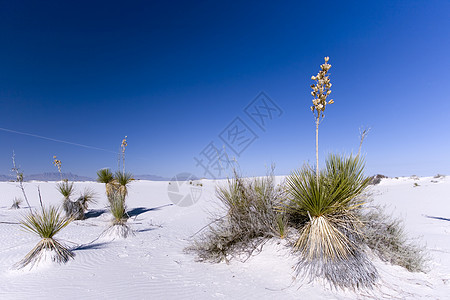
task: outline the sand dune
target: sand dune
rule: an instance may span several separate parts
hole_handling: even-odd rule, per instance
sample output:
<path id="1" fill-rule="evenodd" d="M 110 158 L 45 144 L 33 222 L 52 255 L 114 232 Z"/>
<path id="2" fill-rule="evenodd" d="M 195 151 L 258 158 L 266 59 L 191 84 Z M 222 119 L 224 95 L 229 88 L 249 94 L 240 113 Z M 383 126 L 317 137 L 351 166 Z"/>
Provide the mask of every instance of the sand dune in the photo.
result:
<path id="1" fill-rule="evenodd" d="M 111 217 L 106 208 L 107 201 L 104 191 L 104 185 L 92 182 L 75 182 L 75 188 L 80 193 L 86 186 L 96 190 L 98 203 L 91 208 L 86 220 L 73 222 L 55 237 L 74 251 L 76 258 L 63 265 L 47 264 L 32 270 L 15 270 L 11 267 L 26 255 L 39 240 L 36 236 L 21 230 L 18 221 L 27 211 L 24 207 L 18 210 L 9 210 L 13 197 L 22 195 L 14 182 L 0 182 L 0 299 L 126 299 L 341 299 L 379 299 L 383 297 L 403 299 L 450 299 L 450 178 L 437 179 L 427 177 L 416 180 L 407 178 L 385 179 L 378 185 L 371 188 L 375 202 L 387 205 L 387 210 L 404 219 L 406 228 L 410 236 L 417 237 L 426 245 L 431 260 L 429 273 L 411 273 L 400 267 L 387 264 L 373 258 L 382 278 L 373 291 L 335 291 L 322 281 L 308 282 L 293 278 L 295 257 L 289 256 L 282 240 L 273 240 L 266 243 L 261 253 L 251 258 L 245 263 L 234 261 L 229 264 L 213 264 L 196 262 L 194 256 L 182 251 L 192 240 L 191 236 L 208 223 L 208 210 L 218 209 L 214 193 L 216 181 L 202 180 L 202 195 L 194 206 L 182 207 L 172 204 L 167 192 L 168 182 L 136 181 L 131 184 L 127 201 L 131 216 L 130 223 L 136 235 L 125 239 L 107 239 L 99 237 L 108 226 Z M 25 185 L 32 206 L 38 207 L 37 185 L 40 187 L 44 203 L 58 204 L 62 201 L 54 182 L 30 182 Z"/>

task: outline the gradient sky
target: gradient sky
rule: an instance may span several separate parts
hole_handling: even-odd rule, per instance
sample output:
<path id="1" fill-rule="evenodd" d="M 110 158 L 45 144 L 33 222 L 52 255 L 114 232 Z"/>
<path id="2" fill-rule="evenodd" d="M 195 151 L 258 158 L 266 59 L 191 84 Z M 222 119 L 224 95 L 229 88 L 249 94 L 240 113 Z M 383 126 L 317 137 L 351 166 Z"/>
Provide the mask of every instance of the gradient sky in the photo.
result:
<path id="1" fill-rule="evenodd" d="M 94 177 L 96 170 L 106 167 L 117 169 L 117 152 L 123 137 L 127 134 L 126 168 L 134 174 L 154 174 L 169 177 L 185 171 L 203 177 L 205 172 L 194 161 L 211 141 L 221 150 L 223 142 L 219 136 L 237 116 L 258 136 L 239 156 L 226 147 L 229 156 L 237 159 L 244 176 L 262 175 L 271 163 L 276 163 L 276 174 L 287 174 L 292 170 L 315 160 L 315 127 L 311 110 L 310 77 L 318 72 L 324 56 L 330 56 L 333 105 L 327 107 L 326 116 L 320 127 L 320 154 L 322 166 L 327 153 L 356 153 L 359 143 L 359 128 L 363 126 L 372 128 L 362 148 L 366 158 L 366 173 L 396 176 L 450 174 L 450 97 L 447 90 L 450 80 L 450 1 L 235 1 L 76 1 L 0 1 L 0 174 L 10 174 L 12 150 L 25 174 L 57 171 L 51 162 L 54 154 L 62 161 L 63 171 Z M 243 111 L 263 91 L 283 112 L 266 121 L 265 132 Z M 52 140 L 16 133 L 18 132 L 41 136 Z M 81 147 L 73 144 L 82 144 L 93 148 Z"/>

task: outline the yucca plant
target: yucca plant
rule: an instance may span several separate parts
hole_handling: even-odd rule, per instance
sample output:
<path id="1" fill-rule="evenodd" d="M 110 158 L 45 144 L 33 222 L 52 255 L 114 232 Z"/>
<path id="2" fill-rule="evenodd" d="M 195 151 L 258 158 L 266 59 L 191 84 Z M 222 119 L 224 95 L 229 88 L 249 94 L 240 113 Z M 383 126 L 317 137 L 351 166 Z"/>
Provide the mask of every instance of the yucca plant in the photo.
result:
<path id="1" fill-rule="evenodd" d="M 65 180 L 57 184 L 57 189 L 63 196 L 63 203 L 62 207 L 65 212 L 67 217 L 71 217 L 76 220 L 81 220 L 85 218 L 85 212 L 90 204 L 95 203 L 95 193 L 91 189 L 87 189 L 81 194 L 77 200 L 72 201 L 71 197 L 75 191 L 73 182 L 69 182 Z"/>
<path id="2" fill-rule="evenodd" d="M 112 204 L 110 209 L 113 217 L 113 225 L 122 224 L 123 224 L 127 222 L 128 216 L 126 212 L 126 207 L 125 198 L 122 193 L 121 193 L 117 190 L 116 189 L 113 193 L 113 199 Z"/>
<path id="3" fill-rule="evenodd" d="M 79 197 L 76 202 L 78 202 L 83 210 L 84 212 L 88 210 L 89 206 L 90 205 L 96 203 L 95 197 L 95 193 L 92 189 L 86 188 L 82 194 Z"/>
<path id="4" fill-rule="evenodd" d="M 124 198 L 128 195 L 128 187 L 129 183 L 133 181 L 133 176 L 131 173 L 127 172 L 125 172 L 117 171 L 115 174 L 114 179 L 116 186 L 117 184 L 118 191 L 122 194 Z"/>
<path id="5" fill-rule="evenodd" d="M 113 237 L 117 236 L 122 238 L 126 238 L 133 233 L 131 227 L 127 223 L 129 216 L 126 210 L 127 210 L 125 201 L 125 197 L 122 192 L 120 192 L 117 188 L 112 190 L 111 197 L 111 201 L 110 210 L 113 217 L 111 226 L 105 231 L 104 235 Z"/>
<path id="6" fill-rule="evenodd" d="M 79 207 L 75 206 L 75 205 L 70 199 L 70 198 L 74 192 L 74 184 L 73 182 L 69 182 L 66 180 L 64 180 L 58 183 L 57 184 L 57 189 L 61 194 L 63 197 L 63 204 L 62 206 L 65 212 L 68 217 L 74 214 L 79 214 Z"/>
<path id="7" fill-rule="evenodd" d="M 300 235 L 295 244 L 295 250 L 299 251 L 301 256 L 297 269 L 298 273 L 305 272 L 312 276 L 323 276 L 336 286 L 353 287 L 369 287 L 373 285 L 377 277 L 376 269 L 367 258 L 360 244 L 362 223 L 358 217 L 357 211 L 363 203 L 363 194 L 371 179 L 363 175 L 364 165 L 363 160 L 357 156 L 343 157 L 331 154 L 326 161 L 326 168 L 317 175 L 315 170 L 311 166 L 306 166 L 287 177 L 286 184 L 289 201 L 286 207 L 290 213 L 299 220 Z M 352 272 L 350 276 L 344 272 Z"/>
<path id="8" fill-rule="evenodd" d="M 13 202 L 10 209 L 20 209 L 20 205 L 22 204 L 23 200 L 22 198 L 16 197 L 13 200 Z"/>
<path id="9" fill-rule="evenodd" d="M 72 195 L 74 191 L 74 184 L 73 182 L 69 182 L 66 180 L 61 181 L 63 182 L 57 183 L 57 190 L 62 194 L 65 199 L 69 199 Z"/>
<path id="10" fill-rule="evenodd" d="M 110 169 L 105 168 L 98 171 L 97 172 L 97 181 L 101 183 L 106 183 L 104 184 L 112 183 L 114 179 L 114 176 Z"/>
<path id="11" fill-rule="evenodd" d="M 73 201 L 69 198 L 65 198 L 63 204 L 63 208 L 65 212 L 67 217 L 72 217 L 76 220 L 81 220 L 85 219 L 85 213 L 88 209 L 89 205 L 96 202 L 95 199 L 95 194 L 91 189 L 86 189 L 79 197 L 77 200 Z"/>
<path id="12" fill-rule="evenodd" d="M 97 172 L 97 181 L 101 183 L 104 183 L 105 185 L 106 190 L 107 198 L 110 199 L 110 196 L 109 196 L 112 192 L 114 181 L 114 176 L 110 169 L 102 169 L 98 171 Z"/>
<path id="13" fill-rule="evenodd" d="M 73 202 L 70 199 L 74 192 L 74 183 L 66 180 L 60 181 L 62 182 L 57 183 L 57 189 L 63 197 L 63 202 L 62 206 L 64 211 L 65 211 L 67 217 L 78 215 L 82 213 L 80 207 Z"/>
<path id="14" fill-rule="evenodd" d="M 42 206 L 40 211 L 27 214 L 20 222 L 23 229 L 39 236 L 42 240 L 20 261 L 15 265 L 19 268 L 23 268 L 31 263 L 31 269 L 42 260 L 50 259 L 51 261 L 59 263 L 65 263 L 70 259 L 74 257 L 74 254 L 67 248 L 54 239 L 54 236 L 72 222 L 72 218 L 62 217 L 60 212 L 56 207 L 52 206 L 46 207 Z"/>

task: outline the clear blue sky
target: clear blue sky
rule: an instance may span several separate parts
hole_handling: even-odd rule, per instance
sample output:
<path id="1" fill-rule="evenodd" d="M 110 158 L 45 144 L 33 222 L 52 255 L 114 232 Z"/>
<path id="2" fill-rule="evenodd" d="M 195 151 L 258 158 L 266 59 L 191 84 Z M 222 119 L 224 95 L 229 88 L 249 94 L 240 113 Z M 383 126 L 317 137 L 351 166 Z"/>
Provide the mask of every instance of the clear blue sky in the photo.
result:
<path id="1" fill-rule="evenodd" d="M 450 1 L 261 1 L 135 1 L 0 1 L 0 128 L 7 129 L 107 150 L 98 150 L 0 130 L 0 174 L 9 174 L 13 149 L 25 174 L 57 171 L 51 163 L 53 154 L 62 160 L 63 171 L 94 177 L 96 170 L 105 167 L 117 168 L 117 154 L 122 138 L 127 134 L 126 168 L 134 174 L 154 174 L 169 177 L 181 172 L 189 172 L 201 177 L 203 173 L 194 160 L 212 141 L 219 149 L 223 143 L 219 136 L 237 116 L 258 136 L 238 157 L 226 146 L 230 156 L 236 156 L 244 175 L 263 175 L 267 166 L 275 162 L 277 174 L 288 174 L 291 170 L 315 159 L 315 130 L 311 110 L 310 77 L 318 72 L 324 56 L 330 56 L 333 105 L 329 106 L 320 129 L 320 149 L 321 163 L 328 152 L 348 153 L 358 151 L 360 126 L 372 127 L 363 147 L 367 174 L 381 173 L 391 176 L 450 174 L 450 98 L 448 90 L 450 79 Z M 263 90 L 283 112 L 266 121 L 265 132 L 245 114 L 244 108 Z"/>

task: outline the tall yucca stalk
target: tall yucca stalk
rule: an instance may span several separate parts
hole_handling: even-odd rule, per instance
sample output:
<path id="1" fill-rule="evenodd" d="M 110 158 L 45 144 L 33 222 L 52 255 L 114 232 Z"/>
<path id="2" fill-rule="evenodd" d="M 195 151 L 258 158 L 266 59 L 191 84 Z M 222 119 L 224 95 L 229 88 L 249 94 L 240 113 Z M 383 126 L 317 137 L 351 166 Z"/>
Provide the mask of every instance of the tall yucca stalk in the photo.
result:
<path id="1" fill-rule="evenodd" d="M 18 182 L 20 188 L 30 211 L 31 213 L 32 211 L 32 210 L 26 194 L 23 182 L 24 182 L 24 177 L 22 172 L 20 172 L 20 170 L 18 166 L 16 164 L 15 157 L 15 153 L 13 149 L 13 153 L 12 160 L 13 166 L 12 171 L 16 173 L 16 182 Z"/>
<path id="2" fill-rule="evenodd" d="M 121 150 L 122 169 L 122 173 L 125 174 L 125 152 L 126 148 L 128 145 L 127 140 L 127 136 L 124 136 L 126 137 L 122 140 L 121 147 L 120 146 Z M 119 162 L 119 170 L 120 168 L 120 160 Z"/>
<path id="3" fill-rule="evenodd" d="M 27 256 L 16 265 L 18 268 L 22 268 L 30 264 L 33 266 L 36 264 L 48 254 L 53 262 L 64 263 L 75 255 L 53 238 L 58 233 L 72 221 L 72 218 L 62 217 L 60 211 L 54 206 L 45 207 L 43 206 L 39 212 L 32 212 L 25 216 L 20 222 L 23 229 L 39 236 L 42 240 L 26 255 Z"/>
<path id="4" fill-rule="evenodd" d="M 321 69 L 316 76 L 312 76 L 311 79 L 317 83 L 311 85 L 312 90 L 311 95 L 314 97 L 312 101 L 314 105 L 310 107 L 313 113 L 315 118 L 316 132 L 316 178 L 317 184 L 319 181 L 319 125 L 321 121 L 324 117 L 324 112 L 327 104 L 332 104 L 334 103 L 333 99 L 327 101 L 327 97 L 331 94 L 331 83 L 329 77 L 328 72 L 331 67 L 328 63 L 329 57 L 324 57 L 325 63 L 321 65 Z"/>

